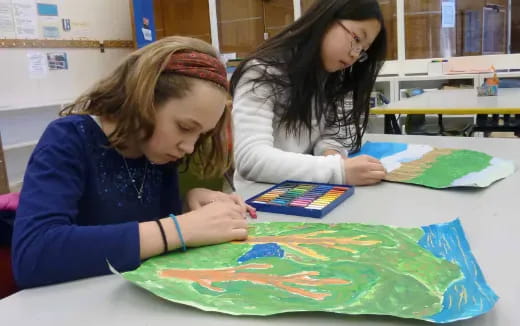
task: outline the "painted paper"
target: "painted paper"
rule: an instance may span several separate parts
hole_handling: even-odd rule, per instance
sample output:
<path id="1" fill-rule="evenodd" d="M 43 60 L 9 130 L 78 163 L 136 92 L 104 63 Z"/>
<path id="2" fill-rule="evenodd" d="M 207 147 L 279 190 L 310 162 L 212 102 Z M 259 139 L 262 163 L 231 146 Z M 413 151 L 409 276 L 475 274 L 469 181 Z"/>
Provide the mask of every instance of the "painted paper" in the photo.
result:
<path id="1" fill-rule="evenodd" d="M 193 249 L 183 253 L 172 253 L 145 261 L 137 270 L 121 274 L 124 278 L 165 299 L 204 310 L 236 315 L 269 315 L 287 312 L 310 311 L 321 311 L 348 314 L 374 314 L 418 319 L 441 323 L 474 317 L 490 310 L 498 299 L 486 283 L 475 259 L 470 250 L 459 220 L 450 223 L 434 225 L 422 228 L 399 228 L 387 226 L 344 223 L 331 225 L 318 223 L 259 223 L 250 225 L 249 240 Z"/>
<path id="2" fill-rule="evenodd" d="M 372 156 L 380 160 L 388 173 L 384 180 L 421 185 L 433 188 L 466 187 L 487 187 L 497 181 L 513 174 L 515 170 L 515 166 L 513 162 L 494 157 L 481 152 L 463 149 L 437 148 L 427 145 L 386 142 L 367 142 L 362 146 L 361 150 L 352 157 L 364 154 Z"/>

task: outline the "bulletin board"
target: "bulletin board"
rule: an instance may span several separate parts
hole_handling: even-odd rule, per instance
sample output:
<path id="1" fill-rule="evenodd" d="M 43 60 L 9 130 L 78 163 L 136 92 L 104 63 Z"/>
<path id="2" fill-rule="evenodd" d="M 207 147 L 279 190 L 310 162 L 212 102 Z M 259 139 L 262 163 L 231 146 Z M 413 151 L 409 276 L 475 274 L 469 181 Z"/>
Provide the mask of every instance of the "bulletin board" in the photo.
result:
<path id="1" fill-rule="evenodd" d="M 132 13 L 133 23 L 133 29 L 136 46 L 140 48 L 149 44 L 156 40 L 156 31 L 154 15 L 154 11 L 153 0 L 131 0 L 133 15 Z"/>
<path id="2" fill-rule="evenodd" d="M 114 70 L 117 66 L 135 47 L 131 15 L 131 4 L 129 0 L 97 0 L 81 1 L 59 0 L 0 0 L 0 76 L 0 110 L 11 110 L 21 108 L 44 106 L 59 103 L 69 103 L 99 80 Z"/>
<path id="3" fill-rule="evenodd" d="M 133 48 L 132 36 L 121 32 L 129 28 L 121 28 L 124 22 L 128 23 L 130 16 L 120 17 L 125 10 L 117 13 L 112 10 L 120 5 L 128 7 L 128 3 L 124 0 L 102 1 L 96 0 L 83 3 L 75 1 L 53 0 L 0 0 L 0 48 L 95 48 L 101 51 L 106 48 Z"/>

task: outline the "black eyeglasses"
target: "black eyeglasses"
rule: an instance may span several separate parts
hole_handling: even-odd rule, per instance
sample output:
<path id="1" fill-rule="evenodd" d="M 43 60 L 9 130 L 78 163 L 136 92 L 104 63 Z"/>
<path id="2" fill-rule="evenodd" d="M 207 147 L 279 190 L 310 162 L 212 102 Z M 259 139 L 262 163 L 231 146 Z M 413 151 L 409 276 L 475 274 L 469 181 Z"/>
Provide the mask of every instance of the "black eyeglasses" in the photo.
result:
<path id="1" fill-rule="evenodd" d="M 357 61 L 361 63 L 366 61 L 368 59 L 368 55 L 365 50 L 364 51 L 362 47 L 360 38 L 341 23 L 341 22 L 337 21 L 338 24 L 352 37 L 351 46 L 351 52 L 350 54 L 358 58 Z"/>

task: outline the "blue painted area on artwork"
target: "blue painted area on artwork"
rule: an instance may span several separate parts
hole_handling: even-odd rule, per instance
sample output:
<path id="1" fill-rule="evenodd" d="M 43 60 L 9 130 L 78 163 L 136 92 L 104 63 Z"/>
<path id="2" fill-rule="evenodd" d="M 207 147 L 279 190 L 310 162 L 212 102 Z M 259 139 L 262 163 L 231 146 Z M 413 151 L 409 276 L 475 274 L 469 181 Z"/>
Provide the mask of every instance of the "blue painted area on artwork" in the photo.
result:
<path id="1" fill-rule="evenodd" d="M 280 258 L 284 257 L 284 251 L 278 244 L 274 243 L 269 243 L 265 244 L 258 244 L 253 246 L 248 252 L 243 255 L 238 259 L 238 263 L 243 263 L 257 258 L 266 257 L 280 257 Z"/>
<path id="2" fill-rule="evenodd" d="M 455 263 L 459 265 L 464 276 L 464 278 L 453 283 L 447 290 L 444 295 L 443 304 L 444 308 L 441 312 L 427 318 L 434 322 L 445 323 L 457 320 L 471 318 L 488 312 L 494 305 L 498 299 L 498 297 L 486 282 L 479 266 L 471 251 L 459 219 L 457 219 L 451 222 L 442 224 L 437 224 L 423 227 L 425 234 L 418 244 L 431 252 L 436 256 Z"/>
<path id="3" fill-rule="evenodd" d="M 404 143 L 388 142 L 366 142 L 361 148 L 359 152 L 348 156 L 355 157 L 361 155 L 368 155 L 378 159 L 392 155 L 403 151 L 407 149 L 408 145 Z"/>

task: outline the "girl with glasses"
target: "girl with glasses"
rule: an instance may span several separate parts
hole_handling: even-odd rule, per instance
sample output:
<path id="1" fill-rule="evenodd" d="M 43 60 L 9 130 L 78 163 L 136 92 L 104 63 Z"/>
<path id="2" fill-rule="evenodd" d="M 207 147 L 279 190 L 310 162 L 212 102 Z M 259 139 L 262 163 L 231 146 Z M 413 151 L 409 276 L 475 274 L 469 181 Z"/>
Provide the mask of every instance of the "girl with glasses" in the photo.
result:
<path id="1" fill-rule="evenodd" d="M 378 73 L 383 64 L 386 50 L 386 34 L 381 10 L 376 0 L 317 0 L 313 6 L 300 18 L 280 33 L 267 41 L 245 59 L 232 76 L 231 87 L 233 102 L 234 145 L 236 170 L 235 181 L 238 185 L 245 180 L 274 183 L 289 179 L 318 182 L 363 185 L 374 184 L 383 179 L 386 173 L 381 163 L 374 158 L 366 156 L 348 158 L 349 154 L 359 150 L 368 121 L 369 99 Z"/>

